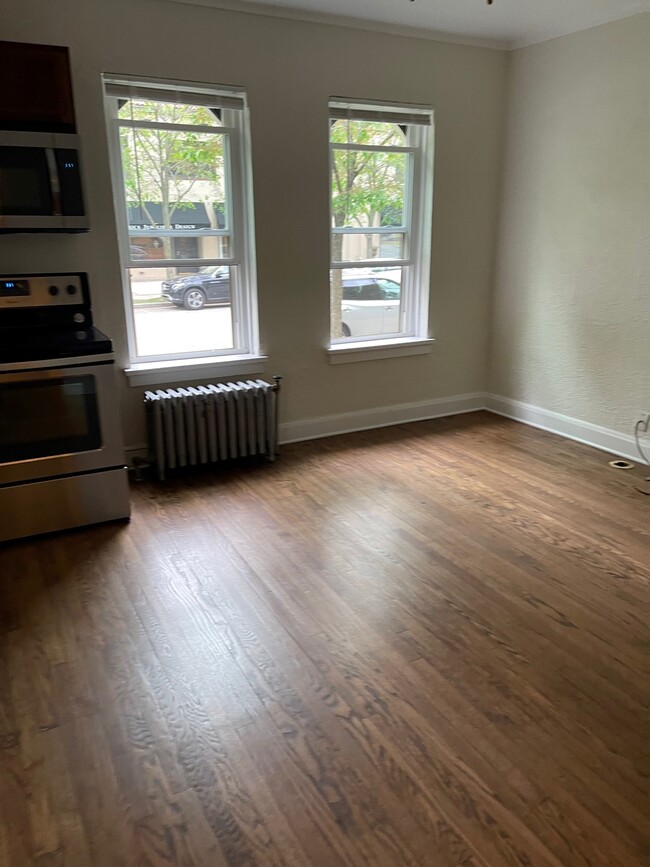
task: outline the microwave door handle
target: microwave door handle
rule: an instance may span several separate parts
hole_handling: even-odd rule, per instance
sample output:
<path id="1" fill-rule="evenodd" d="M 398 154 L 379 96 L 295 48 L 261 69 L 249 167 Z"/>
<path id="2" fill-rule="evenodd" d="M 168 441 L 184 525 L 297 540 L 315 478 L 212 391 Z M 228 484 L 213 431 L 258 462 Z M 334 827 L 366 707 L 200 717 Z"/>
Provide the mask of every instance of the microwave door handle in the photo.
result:
<path id="1" fill-rule="evenodd" d="M 60 182 L 57 163 L 54 150 L 53 148 L 45 148 L 45 152 L 51 188 L 53 207 L 52 212 L 54 216 L 62 216 L 61 193 Z"/>

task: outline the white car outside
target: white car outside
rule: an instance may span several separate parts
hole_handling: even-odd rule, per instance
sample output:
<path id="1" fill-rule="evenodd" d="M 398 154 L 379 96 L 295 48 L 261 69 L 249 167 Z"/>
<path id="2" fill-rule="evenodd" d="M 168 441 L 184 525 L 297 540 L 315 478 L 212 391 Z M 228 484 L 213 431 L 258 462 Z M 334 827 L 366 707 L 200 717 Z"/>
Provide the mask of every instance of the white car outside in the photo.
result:
<path id="1" fill-rule="evenodd" d="M 343 271 L 343 296 L 341 310 L 344 337 L 363 337 L 375 335 L 394 334 L 400 332 L 400 282 L 393 277 L 401 278 L 401 269 L 391 269 L 390 276 L 384 271 L 376 271 L 356 269 Z"/>

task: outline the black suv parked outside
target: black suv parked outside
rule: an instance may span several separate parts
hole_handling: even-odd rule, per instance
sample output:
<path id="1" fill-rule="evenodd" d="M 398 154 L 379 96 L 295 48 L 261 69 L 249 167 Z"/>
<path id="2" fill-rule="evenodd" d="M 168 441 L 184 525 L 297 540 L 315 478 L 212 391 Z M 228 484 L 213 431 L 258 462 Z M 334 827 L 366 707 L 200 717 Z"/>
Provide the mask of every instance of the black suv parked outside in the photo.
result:
<path id="1" fill-rule="evenodd" d="M 230 276 L 228 266 L 204 266 L 196 273 L 167 280 L 162 283 L 162 297 L 178 306 L 183 306 L 189 310 L 199 310 L 209 303 L 225 304 L 230 303 Z"/>

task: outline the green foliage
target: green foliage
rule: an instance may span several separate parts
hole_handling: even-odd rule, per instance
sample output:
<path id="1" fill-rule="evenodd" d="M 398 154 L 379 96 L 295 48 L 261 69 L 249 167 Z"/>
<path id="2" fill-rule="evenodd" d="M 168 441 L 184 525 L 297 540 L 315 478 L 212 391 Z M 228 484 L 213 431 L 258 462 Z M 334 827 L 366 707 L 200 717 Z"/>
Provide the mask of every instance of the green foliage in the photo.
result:
<path id="1" fill-rule="evenodd" d="M 364 145 L 379 147 L 406 146 L 405 132 L 397 124 L 374 121 L 336 120 L 330 124 L 330 141 L 334 144 L 351 144 L 359 146 L 360 150 L 332 148 L 331 189 L 331 204 L 332 220 L 335 227 L 368 228 L 368 259 L 373 257 L 371 238 L 372 227 L 399 226 L 404 224 L 405 191 L 409 154 L 376 150 L 363 150 Z M 334 338 L 342 337 L 341 311 L 342 297 L 342 271 L 333 268 L 330 282 L 331 304 L 331 333 Z M 332 236 L 332 261 L 342 261 L 343 235 L 335 232 Z"/>
<path id="2" fill-rule="evenodd" d="M 171 226 L 175 211 L 192 207 L 190 193 L 207 202 L 224 201 L 224 162 L 222 136 L 188 130 L 170 130 L 151 128 L 122 127 L 120 133 L 126 196 L 129 204 L 138 204 L 152 221 L 151 215 L 147 213 L 146 202 L 161 203 L 165 227 Z M 212 126 L 218 131 L 220 122 L 208 108 L 159 102 L 151 100 L 133 99 L 125 102 L 119 109 L 119 119 L 147 121 L 159 123 Z"/>
<path id="3" fill-rule="evenodd" d="M 341 150 L 334 148 L 332 162 L 331 193 L 332 215 L 335 227 L 365 227 L 403 225 L 404 197 L 408 154 L 403 153 L 368 150 Z M 380 146 L 387 147 L 405 145 L 405 135 L 396 124 L 376 122 L 338 120 L 331 124 L 330 138 L 333 143 Z"/>

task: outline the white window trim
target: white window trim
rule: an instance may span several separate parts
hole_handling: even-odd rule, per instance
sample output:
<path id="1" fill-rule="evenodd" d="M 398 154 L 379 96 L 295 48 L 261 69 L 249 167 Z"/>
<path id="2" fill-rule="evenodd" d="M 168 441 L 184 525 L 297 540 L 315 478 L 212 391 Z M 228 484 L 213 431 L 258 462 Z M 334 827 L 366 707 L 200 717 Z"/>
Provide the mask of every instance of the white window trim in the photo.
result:
<path id="1" fill-rule="evenodd" d="M 224 358 L 189 358 L 183 361 L 170 361 L 144 362 L 133 364 L 124 371 L 131 387 L 139 386 L 172 383 L 235 375 L 247 375 L 263 373 L 268 357 L 263 355 L 238 355 Z"/>
<path id="2" fill-rule="evenodd" d="M 361 341 L 355 341 L 348 338 L 349 342 L 340 342 L 330 346 L 326 350 L 330 364 L 337 364 L 423 354 L 429 354 L 435 341 L 431 338 L 405 337 L 401 335 L 397 337 L 383 337 L 379 339 L 369 339 Z"/>
<path id="3" fill-rule="evenodd" d="M 125 371 L 132 385 L 181 381 L 195 371 L 198 376 L 241 374 L 259 372 L 266 357 L 260 354 L 256 268 L 249 111 L 242 89 L 159 79 L 144 79 L 107 73 L 103 75 L 111 173 L 113 187 L 130 365 Z M 221 126 L 190 128 L 224 136 L 226 159 L 230 171 L 226 172 L 227 198 L 231 208 L 229 231 L 216 230 L 209 235 L 231 234 L 231 255 L 228 259 L 174 260 L 157 260 L 151 265 L 138 261 L 132 261 L 129 254 L 130 245 L 119 131 L 120 126 L 140 126 L 140 122 L 131 123 L 117 117 L 117 95 L 106 93 L 114 86 L 152 88 L 152 94 L 168 92 L 171 102 L 179 91 L 198 105 L 212 105 L 211 94 L 221 101 L 229 122 Z M 202 266 L 219 264 L 237 266 L 236 278 L 231 280 L 231 288 L 234 348 L 228 349 L 146 356 L 138 356 L 133 306 L 128 275 L 128 268 L 171 267 L 185 264 Z M 234 114 L 228 119 L 228 112 L 236 112 L 238 120 L 233 124 Z M 233 195 L 234 190 L 240 190 L 240 196 Z M 159 125 L 166 128 L 180 125 Z"/>
<path id="4" fill-rule="evenodd" d="M 343 337 L 329 340 L 326 350 L 331 364 L 424 352 L 429 352 L 433 340 L 429 334 L 429 305 L 434 165 L 434 112 L 430 107 L 348 100 L 351 119 L 363 119 L 364 110 L 382 112 L 386 122 L 405 123 L 409 126 L 409 137 L 406 146 L 371 146 L 329 142 L 330 162 L 330 240 L 333 233 L 369 234 L 365 227 L 333 227 L 331 213 L 331 176 L 332 154 L 334 150 L 374 150 L 390 152 L 403 152 L 411 154 L 409 171 L 411 175 L 405 189 L 407 212 L 404 227 L 385 227 L 390 230 L 379 234 L 406 233 L 406 246 L 404 258 L 397 260 L 370 260 L 332 263 L 330 254 L 330 269 L 408 267 L 406 285 L 401 287 L 407 310 L 404 328 L 399 334 Z M 430 124 L 409 123 L 408 113 L 413 111 L 429 114 Z M 344 105 L 343 100 L 332 98 L 329 103 L 328 122 L 328 141 L 333 109 Z"/>

